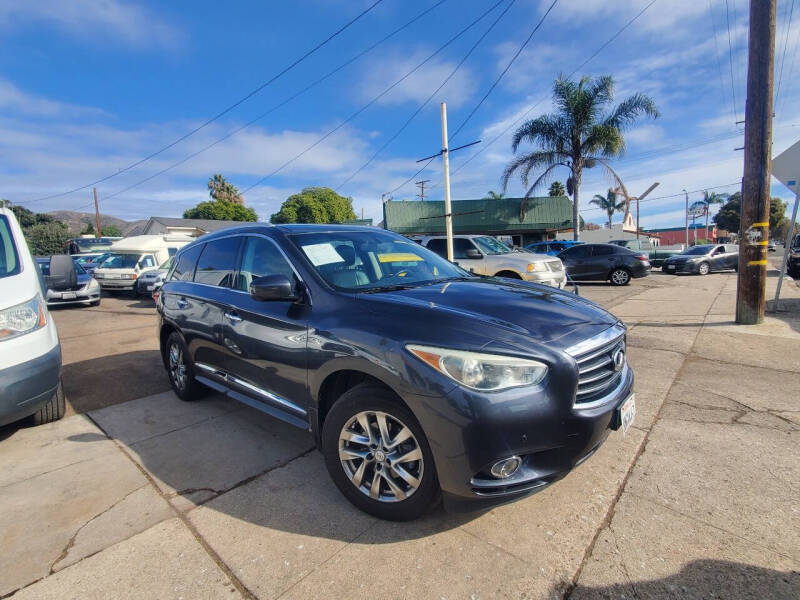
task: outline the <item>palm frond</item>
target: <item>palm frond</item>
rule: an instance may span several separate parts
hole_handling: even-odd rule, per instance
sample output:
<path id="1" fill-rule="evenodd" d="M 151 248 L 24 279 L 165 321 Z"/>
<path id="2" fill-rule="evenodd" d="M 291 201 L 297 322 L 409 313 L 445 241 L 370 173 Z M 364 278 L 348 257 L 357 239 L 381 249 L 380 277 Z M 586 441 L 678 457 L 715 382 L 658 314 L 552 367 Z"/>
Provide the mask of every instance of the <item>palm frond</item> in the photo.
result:
<path id="1" fill-rule="evenodd" d="M 616 106 L 616 108 L 603 120 L 603 124 L 620 130 L 624 130 L 631 126 L 640 116 L 645 115 L 654 119 L 659 117 L 660 113 L 657 108 L 655 102 L 648 96 L 642 93 L 638 93 L 631 96 Z"/>

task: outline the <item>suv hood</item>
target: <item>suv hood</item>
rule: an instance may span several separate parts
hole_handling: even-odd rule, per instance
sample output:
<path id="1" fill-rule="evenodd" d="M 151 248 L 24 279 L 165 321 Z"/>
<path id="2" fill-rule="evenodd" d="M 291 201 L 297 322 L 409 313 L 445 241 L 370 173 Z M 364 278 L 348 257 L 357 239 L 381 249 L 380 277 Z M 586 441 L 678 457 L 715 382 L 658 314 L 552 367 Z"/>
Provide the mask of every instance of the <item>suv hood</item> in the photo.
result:
<path id="1" fill-rule="evenodd" d="M 384 304 L 400 304 L 431 311 L 443 311 L 460 316 L 467 320 L 480 321 L 494 328 L 501 328 L 534 338 L 538 342 L 547 343 L 562 340 L 558 345 L 567 346 L 576 342 L 573 334 L 587 332 L 579 338 L 589 337 L 613 325 L 618 319 L 602 308 L 589 301 L 567 292 L 524 282 L 512 283 L 491 278 L 478 278 L 468 281 L 454 281 L 394 291 L 359 294 L 359 298 L 371 304 L 373 310 L 392 310 Z"/>

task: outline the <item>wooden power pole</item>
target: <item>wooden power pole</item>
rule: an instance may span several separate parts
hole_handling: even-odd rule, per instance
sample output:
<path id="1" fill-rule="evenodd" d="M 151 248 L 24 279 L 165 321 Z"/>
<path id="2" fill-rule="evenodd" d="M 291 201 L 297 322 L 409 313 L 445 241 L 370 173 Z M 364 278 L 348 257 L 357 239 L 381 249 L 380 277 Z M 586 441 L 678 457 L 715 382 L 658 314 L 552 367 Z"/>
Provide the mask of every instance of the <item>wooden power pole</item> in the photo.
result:
<path id="1" fill-rule="evenodd" d="M 97 238 L 101 237 L 101 229 L 99 207 L 96 186 L 93 190 L 95 210 L 96 222 L 96 232 L 95 237 Z"/>
<path id="2" fill-rule="evenodd" d="M 736 311 L 736 322 L 740 324 L 755 324 L 763 321 L 765 308 L 767 252 L 769 225 L 772 125 L 773 74 L 776 16 L 776 0 L 750 0 L 750 13 L 747 88 L 745 112 L 745 151 L 742 190 L 740 241 Z"/>

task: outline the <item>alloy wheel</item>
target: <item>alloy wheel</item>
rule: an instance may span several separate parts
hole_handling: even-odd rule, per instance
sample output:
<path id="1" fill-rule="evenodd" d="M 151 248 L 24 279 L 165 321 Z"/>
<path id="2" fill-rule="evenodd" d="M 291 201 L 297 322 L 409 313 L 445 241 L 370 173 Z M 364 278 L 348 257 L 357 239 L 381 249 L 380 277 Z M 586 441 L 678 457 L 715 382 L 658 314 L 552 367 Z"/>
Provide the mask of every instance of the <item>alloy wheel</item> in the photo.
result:
<path id="1" fill-rule="evenodd" d="M 177 388 L 183 390 L 186 386 L 186 367 L 182 349 L 178 343 L 172 343 L 169 349 L 169 373 Z"/>
<path id="2" fill-rule="evenodd" d="M 418 489 L 422 482 L 424 467 L 423 453 L 418 442 L 410 428 L 396 417 L 382 411 L 364 411 L 357 414 L 346 422 L 339 435 L 339 458 L 346 475 L 357 489 L 370 498 L 382 502 L 397 502 L 407 499 Z"/>
<path id="3" fill-rule="evenodd" d="M 626 270 L 622 269 L 617 269 L 612 273 L 611 278 L 612 282 L 617 285 L 622 285 L 626 284 L 629 280 L 630 276 Z"/>
<path id="4" fill-rule="evenodd" d="M 709 273 L 710 269 L 709 264 L 704 262 L 699 265 L 698 270 L 699 274 L 701 275 L 705 275 Z"/>

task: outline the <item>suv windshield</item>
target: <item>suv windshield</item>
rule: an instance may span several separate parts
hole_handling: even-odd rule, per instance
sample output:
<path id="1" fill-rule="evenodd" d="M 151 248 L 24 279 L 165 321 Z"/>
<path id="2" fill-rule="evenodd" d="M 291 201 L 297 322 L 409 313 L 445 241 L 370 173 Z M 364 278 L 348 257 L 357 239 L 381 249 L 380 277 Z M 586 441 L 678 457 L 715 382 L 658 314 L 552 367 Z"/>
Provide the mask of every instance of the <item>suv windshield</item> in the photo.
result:
<path id="1" fill-rule="evenodd" d="M 494 255 L 510 253 L 511 251 L 508 247 L 493 237 L 484 236 L 482 237 L 473 238 L 473 242 L 477 245 L 482 252 L 489 255 Z"/>
<path id="2" fill-rule="evenodd" d="M 12 237 L 8 220 L 5 216 L 0 215 L 0 278 L 16 274 L 20 271 L 20 265 L 16 248 Z"/>
<path id="3" fill-rule="evenodd" d="M 132 269 L 136 267 L 140 258 L 141 254 L 123 253 L 112 253 L 98 266 L 101 268 L 105 268 Z"/>
<path id="4" fill-rule="evenodd" d="M 291 236 L 292 241 L 299 247 L 322 278 L 335 288 L 350 291 L 377 291 L 390 288 L 420 286 L 450 279 L 472 277 L 470 274 L 417 243 L 380 231 L 337 231 L 330 232 L 299 234 Z"/>
<path id="5" fill-rule="evenodd" d="M 714 246 L 712 245 L 697 245 L 699 246 L 694 246 L 686 250 L 681 254 L 688 255 L 704 255 L 709 253 Z"/>

